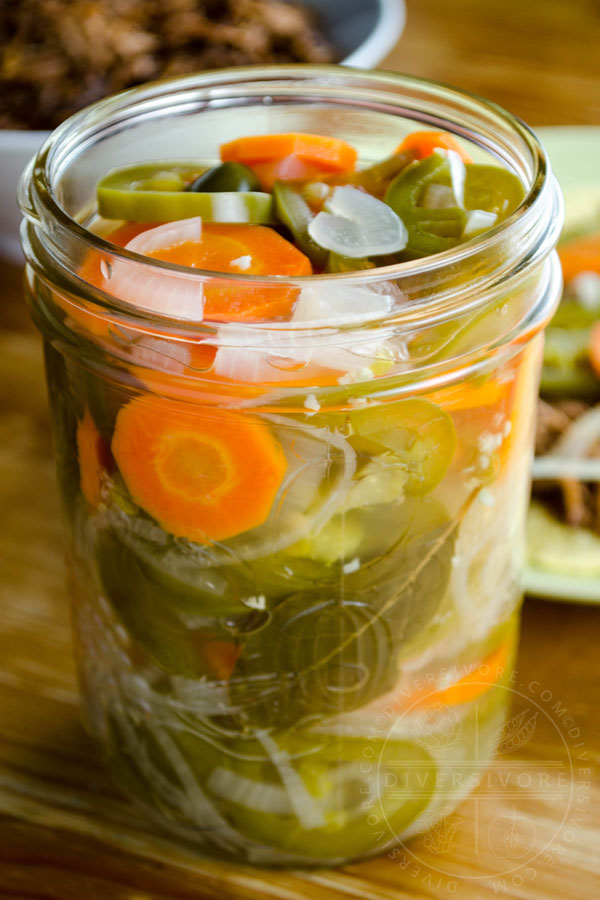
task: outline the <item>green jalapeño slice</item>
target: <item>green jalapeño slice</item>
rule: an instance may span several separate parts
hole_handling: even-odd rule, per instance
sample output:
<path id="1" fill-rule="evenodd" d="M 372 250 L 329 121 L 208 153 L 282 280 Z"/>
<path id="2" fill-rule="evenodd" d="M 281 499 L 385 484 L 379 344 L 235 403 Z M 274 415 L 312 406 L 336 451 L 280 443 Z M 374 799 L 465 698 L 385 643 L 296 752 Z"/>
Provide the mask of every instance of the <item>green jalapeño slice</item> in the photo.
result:
<path id="1" fill-rule="evenodd" d="M 404 252 L 409 256 L 418 257 L 430 255 L 450 248 L 458 243 L 462 236 L 467 220 L 466 212 L 458 204 L 436 208 L 422 205 L 427 188 L 434 183 L 444 186 L 449 184 L 451 176 L 449 159 L 439 154 L 434 153 L 421 161 L 410 164 L 392 181 L 385 194 L 385 201 L 403 221 L 408 231 L 408 242 Z"/>
<path id="2" fill-rule="evenodd" d="M 231 182 L 237 186 L 227 189 L 210 185 L 199 191 L 196 187 L 185 189 L 190 185 L 197 185 L 207 168 L 206 164 L 156 162 L 113 170 L 100 180 L 97 187 L 98 213 L 105 218 L 144 223 L 168 222 L 199 216 L 206 222 L 261 224 L 271 224 L 273 220 L 273 197 L 269 194 L 254 190 L 239 189 L 238 181 L 232 177 Z M 213 182 L 218 179 L 213 169 L 212 174 Z"/>
<path id="3" fill-rule="evenodd" d="M 202 174 L 194 181 L 186 186 L 185 190 L 196 192 L 253 192 L 260 191 L 260 183 L 256 175 L 249 167 L 239 163 L 227 162 L 211 168 Z"/>
<path id="4" fill-rule="evenodd" d="M 452 162 L 448 157 L 436 152 L 422 160 L 406 167 L 390 184 L 385 194 L 385 200 L 403 220 L 408 230 L 409 240 L 404 252 L 408 257 L 420 257 L 447 250 L 478 233 L 487 230 L 511 214 L 523 199 L 525 189 L 516 175 L 498 166 L 463 163 L 454 157 L 454 173 Z"/>
<path id="5" fill-rule="evenodd" d="M 290 231 L 296 244 L 315 265 L 323 267 L 327 264 L 328 252 L 311 238 L 308 232 L 308 227 L 314 216 L 300 189 L 281 181 L 276 181 L 273 188 L 273 193 L 277 217 Z"/>
<path id="6" fill-rule="evenodd" d="M 381 849 L 398 839 L 429 804 L 436 787 L 436 763 L 427 750 L 415 742 L 393 738 L 370 737 L 368 746 L 372 753 L 365 753 L 365 739 L 315 733 L 305 730 L 263 732 L 260 738 L 241 739 L 217 748 L 182 729 L 177 738 L 183 754 L 204 782 L 208 796 L 226 813 L 228 819 L 248 838 L 305 858 L 331 862 L 361 856 L 373 846 L 373 829 L 377 828 Z"/>
<path id="7" fill-rule="evenodd" d="M 407 476 L 405 490 L 411 493 L 427 493 L 442 480 L 452 461 L 456 446 L 456 433 L 452 419 L 447 412 L 435 404 L 421 398 L 408 398 L 396 402 L 357 409 L 348 416 L 352 435 L 351 440 L 356 449 L 370 448 L 373 453 L 379 446 L 380 452 L 391 451 L 398 459 L 398 463 L 405 468 Z"/>
<path id="8" fill-rule="evenodd" d="M 475 164 L 467 164 L 466 171 L 464 193 L 464 199 L 465 207 L 469 210 L 482 210 L 496 215 L 499 221 L 507 217 L 519 206 L 524 196 L 524 188 L 519 179 L 511 172 L 498 166 Z"/>

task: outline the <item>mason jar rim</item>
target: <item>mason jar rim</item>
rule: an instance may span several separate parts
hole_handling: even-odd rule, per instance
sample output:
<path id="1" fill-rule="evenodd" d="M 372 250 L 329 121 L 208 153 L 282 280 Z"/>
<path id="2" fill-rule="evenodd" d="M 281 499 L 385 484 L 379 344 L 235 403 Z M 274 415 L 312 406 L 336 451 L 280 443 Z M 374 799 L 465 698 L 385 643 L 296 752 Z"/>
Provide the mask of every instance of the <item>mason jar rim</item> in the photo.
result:
<path id="1" fill-rule="evenodd" d="M 534 132 L 517 117 L 491 101 L 441 82 L 391 72 L 363 70 L 333 65 L 295 64 L 291 65 L 236 67 L 172 78 L 136 87 L 99 101 L 70 117 L 51 134 L 20 180 L 19 203 L 29 226 L 55 237 L 41 242 L 46 252 L 52 244 L 52 261 L 68 269 L 59 249 L 61 230 L 92 251 L 183 278 L 271 287 L 284 284 L 301 289 L 317 284 L 371 285 L 438 274 L 439 284 L 444 285 L 444 272 L 477 260 L 494 259 L 494 252 L 509 240 L 518 255 L 491 269 L 475 286 L 479 299 L 488 288 L 527 264 L 543 258 L 556 243 L 562 215 L 544 216 L 539 213 L 550 204 L 560 210 L 560 195 L 544 149 Z M 522 202 L 506 220 L 461 245 L 427 257 L 366 270 L 302 276 L 250 275 L 198 269 L 150 258 L 115 245 L 84 227 L 61 206 L 54 192 L 54 182 L 71 160 L 101 137 L 137 120 L 150 118 L 162 109 L 170 115 L 224 105 L 233 98 L 262 96 L 264 102 L 272 91 L 285 96 L 301 95 L 305 101 L 342 102 L 347 106 L 368 107 L 409 119 L 409 110 L 425 125 L 435 124 L 482 147 L 509 164 L 508 148 L 494 145 L 493 121 L 501 122 L 527 149 L 532 173 Z M 91 286 L 102 307 L 139 318 L 172 319 L 120 301 L 118 297 Z M 463 298 L 475 289 L 466 283 L 464 290 L 453 291 L 455 311 L 467 309 L 473 304 Z M 428 318 L 436 306 L 431 297 L 411 307 Z M 244 328 L 281 326 L 293 330 L 298 326 L 291 322 L 243 323 Z M 430 95 L 427 102 L 414 96 L 412 108 L 410 92 Z M 488 116 L 487 133 L 476 129 Z"/>

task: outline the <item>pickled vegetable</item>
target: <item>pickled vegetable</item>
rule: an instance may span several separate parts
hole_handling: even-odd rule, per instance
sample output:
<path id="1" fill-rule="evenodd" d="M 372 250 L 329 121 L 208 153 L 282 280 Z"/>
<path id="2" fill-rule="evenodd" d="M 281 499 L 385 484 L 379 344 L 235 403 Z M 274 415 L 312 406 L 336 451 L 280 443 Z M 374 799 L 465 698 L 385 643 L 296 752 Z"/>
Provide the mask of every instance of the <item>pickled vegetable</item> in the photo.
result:
<path id="1" fill-rule="evenodd" d="M 398 148 L 398 152 L 411 153 L 417 159 L 423 159 L 429 156 L 437 150 L 451 150 L 459 154 L 465 163 L 472 162 L 471 158 L 453 135 L 447 132 L 431 131 L 419 131 L 408 134 Z"/>
<path id="2" fill-rule="evenodd" d="M 390 157 L 357 172 L 352 179 L 352 183 L 363 188 L 369 193 L 381 198 L 390 182 L 416 158 L 413 151 L 398 151 Z"/>
<path id="3" fill-rule="evenodd" d="M 353 432 L 360 437 L 366 437 L 375 444 L 394 453 L 407 475 L 405 489 L 410 492 L 425 493 L 432 489 L 444 476 L 452 461 L 456 446 L 456 432 L 451 418 L 444 410 L 425 400 L 415 398 L 382 405 L 376 408 L 357 409 L 350 416 L 350 423 Z"/>
<path id="4" fill-rule="evenodd" d="M 419 162 L 411 164 L 397 176 L 386 191 L 385 199 L 403 220 L 408 228 L 409 238 L 405 252 L 412 256 L 423 256 L 449 249 L 470 236 L 488 229 L 512 213 L 523 199 L 524 191 L 521 182 L 514 174 L 500 167 L 467 163 L 462 174 L 453 171 L 453 158 L 433 151 Z M 475 224 L 475 215 L 479 216 L 479 223 Z M 460 170 L 454 159 L 454 169 Z"/>
<path id="5" fill-rule="evenodd" d="M 102 473 L 106 469 L 110 455 L 109 448 L 97 429 L 90 413 L 86 408 L 83 418 L 78 422 L 76 436 L 81 490 L 84 497 L 92 507 L 98 507 L 101 501 L 102 483 Z"/>
<path id="6" fill-rule="evenodd" d="M 388 840 L 403 832 L 427 805 L 426 797 L 435 784 L 436 764 L 425 749 L 408 741 L 391 741 L 380 749 L 377 767 L 364 766 L 363 741 L 350 739 L 342 742 L 331 736 L 300 735 L 276 740 L 265 740 L 265 746 L 250 747 L 243 744 L 235 748 L 247 758 L 240 764 L 225 755 L 207 778 L 209 793 L 223 803 L 230 817 L 248 838 L 262 841 L 298 856 L 331 860 L 356 857 L 369 851 L 372 838 L 368 815 L 380 818 Z M 297 759 L 298 784 L 293 787 L 282 782 L 277 765 L 279 755 Z M 402 763 L 412 775 L 399 781 L 397 771 Z M 344 809 L 337 801 L 344 796 Z"/>
<path id="7" fill-rule="evenodd" d="M 197 190 L 198 178 L 191 183 L 197 186 L 185 191 L 185 178 L 191 178 L 194 173 L 180 166 L 173 170 L 172 177 L 156 166 L 136 166 L 114 170 L 100 180 L 97 190 L 99 215 L 109 219 L 124 219 L 134 222 L 144 223 L 173 221 L 200 216 L 207 222 L 221 222 L 267 224 L 273 221 L 273 201 L 270 194 L 236 187 L 229 190 L 215 191 L 214 187 L 201 192 Z"/>
<path id="8" fill-rule="evenodd" d="M 96 551 L 101 584 L 116 612 L 130 633 L 153 661 L 168 672 L 192 678 L 211 677 L 218 680 L 228 676 L 232 670 L 239 651 L 235 643 L 225 631 L 214 627 L 210 618 L 215 612 L 211 607 L 211 592 L 180 585 L 173 580 L 167 583 L 155 580 L 141 561 L 109 531 L 100 536 Z M 199 624 L 189 625 L 184 613 L 191 617 L 195 611 Z M 221 614 L 232 613 L 231 605 L 222 604 Z M 247 610 L 240 604 L 234 609 L 247 615 Z"/>
<path id="9" fill-rule="evenodd" d="M 233 536 L 261 524 L 268 516 L 286 469 L 286 462 L 280 446 L 260 422 L 233 412 L 211 410 L 203 413 L 169 400 L 142 398 L 123 407 L 117 418 L 112 444 L 112 450 L 119 469 L 135 501 L 174 534 L 198 541 L 219 540 Z"/>
<path id="10" fill-rule="evenodd" d="M 523 199 L 524 193 L 523 185 L 517 177 L 506 169 L 497 166 L 473 164 L 466 166 L 466 173 L 464 197 L 465 207 L 470 210 L 482 210 L 496 215 L 498 222 L 510 215 L 519 205 Z"/>
<path id="11" fill-rule="evenodd" d="M 275 182 L 273 189 L 276 215 L 283 224 L 289 229 L 297 245 L 315 265 L 322 267 L 326 264 L 328 256 L 327 250 L 314 241 L 309 235 L 308 226 L 314 217 L 308 205 L 304 199 L 301 191 L 283 182 Z"/>
<path id="12" fill-rule="evenodd" d="M 239 163 L 227 162 L 209 169 L 185 187 L 186 190 L 199 193 L 206 192 L 251 192 L 260 191 L 260 184 L 256 176 L 249 167 Z"/>
<path id="13" fill-rule="evenodd" d="M 354 166 L 357 155 L 355 150 L 349 144 L 337 138 L 313 134 L 293 133 L 271 134 L 240 138 L 222 145 L 221 150 L 221 160 L 248 164 L 280 160 L 292 155 L 306 162 L 318 164 L 324 171 L 338 171 L 351 170 Z"/>
<path id="14" fill-rule="evenodd" d="M 337 186 L 333 191 L 331 196 L 325 203 L 323 209 L 308 223 L 307 230 L 309 237 L 321 247 L 346 257 L 356 258 L 393 253 L 403 249 L 407 241 L 407 231 L 402 221 L 389 206 L 373 197 L 350 186 Z"/>
<path id="15" fill-rule="evenodd" d="M 505 712 L 519 595 L 517 541 L 522 505 L 503 474 L 527 480 L 520 408 L 536 373 L 520 348 L 491 368 L 447 369 L 468 347 L 491 344 L 500 316 L 520 303 L 511 297 L 416 331 L 399 329 L 396 314 L 422 298 L 405 295 L 376 269 L 457 247 L 501 223 L 522 200 L 519 178 L 499 166 L 475 164 L 455 137 L 439 132 L 415 132 L 388 158 L 357 167 L 355 149 L 334 137 L 294 133 L 240 138 L 221 147 L 221 163 L 150 163 L 111 172 L 98 184 L 98 232 L 115 247 L 82 262 L 80 277 L 120 304 L 105 317 L 65 296 L 56 301 L 60 323 L 87 340 L 86 367 L 57 367 L 59 422 L 63 486 L 73 521 L 73 577 L 80 586 L 77 626 L 90 646 L 82 663 L 86 681 L 104 680 L 88 711 L 124 786 L 146 805 L 161 812 L 178 835 L 254 862 L 335 863 L 380 851 L 444 814 L 464 794 L 464 778 L 476 774 L 493 751 Z M 562 369 L 566 353 L 578 368 L 589 323 L 572 325 L 552 364 Z M 109 377 L 93 356 L 95 346 L 119 358 Z M 416 389 L 412 360 L 430 365 L 430 381 Z M 144 266 L 139 256 L 169 264 Z"/>
<path id="16" fill-rule="evenodd" d="M 405 250 L 406 255 L 421 257 L 444 251 L 454 246 L 460 241 L 467 221 L 465 210 L 457 204 L 456 198 L 452 198 L 454 205 L 441 208 L 430 208 L 422 205 L 422 199 L 426 189 L 433 184 L 447 186 L 450 180 L 450 164 L 447 158 L 433 153 L 421 161 L 412 164 L 404 170 L 392 181 L 385 194 L 385 201 L 396 213 L 404 223 L 408 231 L 408 240 Z"/>

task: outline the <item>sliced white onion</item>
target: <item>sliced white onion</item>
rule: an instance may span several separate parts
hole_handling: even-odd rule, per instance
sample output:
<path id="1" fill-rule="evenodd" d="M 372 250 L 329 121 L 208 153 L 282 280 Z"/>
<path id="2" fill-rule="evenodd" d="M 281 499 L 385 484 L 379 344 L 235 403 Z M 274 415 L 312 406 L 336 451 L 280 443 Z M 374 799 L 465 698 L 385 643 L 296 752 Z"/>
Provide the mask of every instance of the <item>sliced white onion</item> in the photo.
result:
<path id="1" fill-rule="evenodd" d="M 484 502 L 480 502 L 481 490 L 475 491 L 474 496 L 460 523 L 452 564 L 449 586 L 449 619 L 454 625 L 451 636 L 447 633 L 440 637 L 444 655 L 452 656 L 460 647 L 483 640 L 500 622 L 506 621 L 519 599 L 518 582 L 524 548 L 521 534 L 526 508 L 520 491 L 507 491 L 502 480 L 485 488 L 488 493 Z M 526 484 L 528 459 L 523 455 L 512 474 L 516 484 Z M 433 645 L 424 652 L 440 653 L 440 648 Z M 492 506 L 488 502 L 490 492 L 494 501 Z"/>
<path id="2" fill-rule="evenodd" d="M 358 286 L 341 283 L 337 284 L 330 281 L 321 285 L 315 284 L 303 288 L 298 298 L 292 317 L 292 323 L 313 323 L 321 325 L 340 325 L 366 322 L 386 316 L 393 308 L 394 300 L 392 294 L 376 292 L 366 286 Z"/>
<path id="3" fill-rule="evenodd" d="M 143 335 L 134 337 L 130 345 L 131 358 L 138 365 L 156 369 L 173 374 L 183 374 L 191 362 L 191 352 L 189 343 L 158 338 Z"/>
<path id="4" fill-rule="evenodd" d="M 197 776 L 173 739 L 165 729 L 148 721 L 147 726 L 171 767 L 180 783 L 185 801 L 187 815 L 199 826 L 205 827 L 207 822 L 218 823 L 216 834 L 222 847 L 227 847 L 233 838 L 234 843 L 238 843 L 236 832 L 230 827 L 224 818 L 201 789 Z"/>
<path id="5" fill-rule="evenodd" d="M 235 259 L 231 260 L 231 265 L 236 267 L 239 271 L 243 272 L 248 270 L 252 263 L 252 258 L 250 254 L 246 254 Z"/>
<path id="6" fill-rule="evenodd" d="M 600 481 L 600 458 L 591 459 L 573 458 L 561 456 L 549 455 L 536 458 L 533 463 L 532 476 L 534 480 L 560 480 L 567 479 L 585 482 Z"/>
<path id="7" fill-rule="evenodd" d="M 276 381 L 284 383 L 298 379 L 298 370 L 303 369 L 311 360 L 311 349 L 288 325 L 283 329 L 265 327 L 250 336 L 246 327 L 228 323 L 225 327 L 217 329 L 216 343 L 219 344 L 214 362 L 214 370 L 216 374 L 242 383 L 255 384 L 263 384 Z M 248 346 L 250 337 L 254 346 Z"/>
<path id="8" fill-rule="evenodd" d="M 228 323 L 225 327 L 217 329 L 216 341 L 219 345 L 214 362 L 214 370 L 216 374 L 242 383 L 261 384 L 276 381 L 281 383 L 298 379 L 298 370 L 304 368 L 311 359 L 311 349 L 287 326 L 283 329 L 265 327 L 252 336 L 253 346 L 248 346 L 249 336 L 247 327 Z"/>
<path id="9" fill-rule="evenodd" d="M 344 185 L 335 188 L 330 198 L 326 201 L 324 210 L 312 219 L 308 227 L 308 232 L 311 238 L 322 247 L 347 257 L 356 258 L 397 252 L 405 247 L 408 240 L 408 235 L 405 225 L 395 212 L 386 204 L 371 195 L 350 186 Z"/>
<path id="10" fill-rule="evenodd" d="M 256 737 L 262 744 L 278 772 L 282 782 L 286 789 L 290 804 L 302 828 L 311 829 L 325 827 L 326 821 L 323 812 L 308 791 L 304 782 L 291 763 L 288 754 L 280 749 L 272 736 L 266 732 L 257 732 Z"/>
<path id="11" fill-rule="evenodd" d="M 464 195 L 466 175 L 466 170 L 464 162 L 461 157 L 456 151 L 448 149 L 438 149 L 434 152 L 441 154 L 447 158 L 449 163 L 451 183 L 456 205 L 460 207 L 464 207 Z"/>
<path id="12" fill-rule="evenodd" d="M 584 458 L 595 444 L 600 443 L 600 403 L 582 414 L 568 427 L 554 447 L 551 455 L 555 456 L 574 458 Z"/>
<path id="13" fill-rule="evenodd" d="M 221 347 L 217 351 L 213 366 L 215 374 L 241 383 L 252 384 L 263 384 L 276 381 L 284 383 L 298 379 L 298 369 L 303 368 L 308 360 L 309 354 L 304 355 L 298 354 L 290 355 L 288 351 L 282 351 L 279 360 L 279 365 L 273 365 L 271 355 L 272 351 L 267 352 L 260 348 Z"/>
<path id="14" fill-rule="evenodd" d="M 491 228 L 496 222 L 497 218 L 497 214 L 483 210 L 475 209 L 467 212 L 467 220 L 463 232 L 463 236 L 471 236 Z"/>
<path id="15" fill-rule="evenodd" d="M 384 363 L 391 365 L 399 355 L 384 341 L 358 342 L 344 346 L 336 346 L 332 337 L 330 345 L 322 343 L 303 352 L 284 350 L 277 352 L 254 348 L 220 347 L 217 351 L 213 367 L 216 374 L 235 381 L 248 384 L 290 383 L 298 380 L 298 373 L 302 372 L 302 381 L 310 384 L 315 368 L 328 370 L 337 375 L 339 383 L 352 383 L 371 379 L 375 373 L 371 365 Z"/>
<path id="16" fill-rule="evenodd" d="M 310 381 L 310 365 L 354 376 L 364 370 L 369 361 L 377 361 L 394 355 L 383 345 L 393 334 L 393 328 L 378 330 L 378 340 L 362 340 L 341 344 L 337 336 L 325 333 L 306 336 L 294 334 L 293 325 L 320 326 L 358 325 L 382 318 L 391 312 L 396 298 L 390 293 L 383 293 L 367 287 L 333 283 L 329 281 L 320 285 L 312 285 L 301 289 L 290 324 L 281 329 L 267 327 L 255 336 L 256 345 L 248 348 L 248 329 L 237 329 L 230 324 L 219 331 L 217 340 L 226 343 L 218 348 L 214 364 L 216 374 L 245 383 L 291 382 L 298 379 L 298 370 L 306 368 L 306 379 Z"/>
<path id="17" fill-rule="evenodd" d="M 390 313 L 394 304 L 394 297 L 388 293 L 379 293 L 365 286 L 359 286 L 329 283 L 321 285 L 312 285 L 303 289 L 300 294 L 292 318 L 292 323 L 300 323 L 325 325 L 361 324 L 384 317 Z M 306 361 L 318 366 L 331 369 L 352 376 L 365 369 L 367 359 L 374 362 L 378 359 L 386 338 L 391 337 L 393 331 L 382 329 L 377 341 L 359 341 L 343 346 L 332 335 L 324 342 L 317 340 Z M 373 372 L 365 373 L 366 378 L 373 376 Z"/>
<path id="18" fill-rule="evenodd" d="M 146 255 L 175 246 L 190 242 L 200 242 L 202 234 L 202 221 L 200 217 L 194 217 L 164 224 L 143 232 L 131 239 L 126 245 L 127 249 L 142 255 Z"/>
<path id="19" fill-rule="evenodd" d="M 163 270 L 154 272 L 148 265 L 127 260 L 115 259 L 110 267 L 105 267 L 102 288 L 123 301 L 143 309 L 165 315 L 188 320 L 201 321 L 203 317 L 204 294 L 202 280 L 194 273 L 180 273 Z M 201 219 L 197 217 L 165 224 L 149 230 L 135 237 L 126 245 L 126 249 L 144 255 L 184 243 L 201 240 Z"/>
<path id="20" fill-rule="evenodd" d="M 216 767 L 211 773 L 207 782 L 207 788 L 214 795 L 230 802 L 251 810 L 274 815 L 293 815 L 293 809 L 290 803 L 286 789 L 280 786 L 254 780 L 222 767 Z"/>
<path id="21" fill-rule="evenodd" d="M 426 188 L 421 199 L 421 205 L 425 208 L 433 209 L 452 208 L 456 207 L 456 201 L 453 188 L 447 185 L 443 185 L 436 183 L 431 183 Z"/>

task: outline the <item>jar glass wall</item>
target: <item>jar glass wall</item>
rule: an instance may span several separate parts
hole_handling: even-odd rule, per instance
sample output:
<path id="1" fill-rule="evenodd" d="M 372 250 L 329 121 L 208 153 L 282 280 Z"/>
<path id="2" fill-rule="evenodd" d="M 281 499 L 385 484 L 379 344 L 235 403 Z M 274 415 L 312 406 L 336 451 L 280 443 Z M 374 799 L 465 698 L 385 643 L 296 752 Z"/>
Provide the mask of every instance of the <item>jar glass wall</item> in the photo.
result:
<path id="1" fill-rule="evenodd" d="M 543 326 L 557 303 L 560 280 L 553 250 L 561 223 L 561 201 L 542 149 L 526 127 L 495 106 L 444 86 L 386 74 L 301 66 L 219 72 L 136 89 L 79 113 L 54 133 L 21 183 L 29 303 L 44 338 L 59 480 L 69 524 L 68 555 L 78 658 L 86 720 L 123 788 L 179 837 L 235 858 L 270 864 L 334 864 L 380 852 L 447 815 L 473 786 L 494 750 L 505 716 L 517 636 L 524 526 Z M 505 166 L 522 179 L 527 197 L 506 221 L 459 247 L 419 260 L 361 272 L 296 278 L 218 275 L 144 257 L 108 242 L 94 206 L 96 181 L 110 168 L 155 159 L 218 159 L 219 144 L 245 134 L 296 131 L 329 134 L 355 145 L 364 166 L 386 156 L 415 127 L 440 127 L 457 135 L 475 159 Z M 274 316 L 245 322 L 197 317 L 198 295 L 230 305 L 257 298 L 271 310 L 283 299 L 296 310 L 290 322 Z M 316 304 L 329 315 L 311 318 Z"/>

